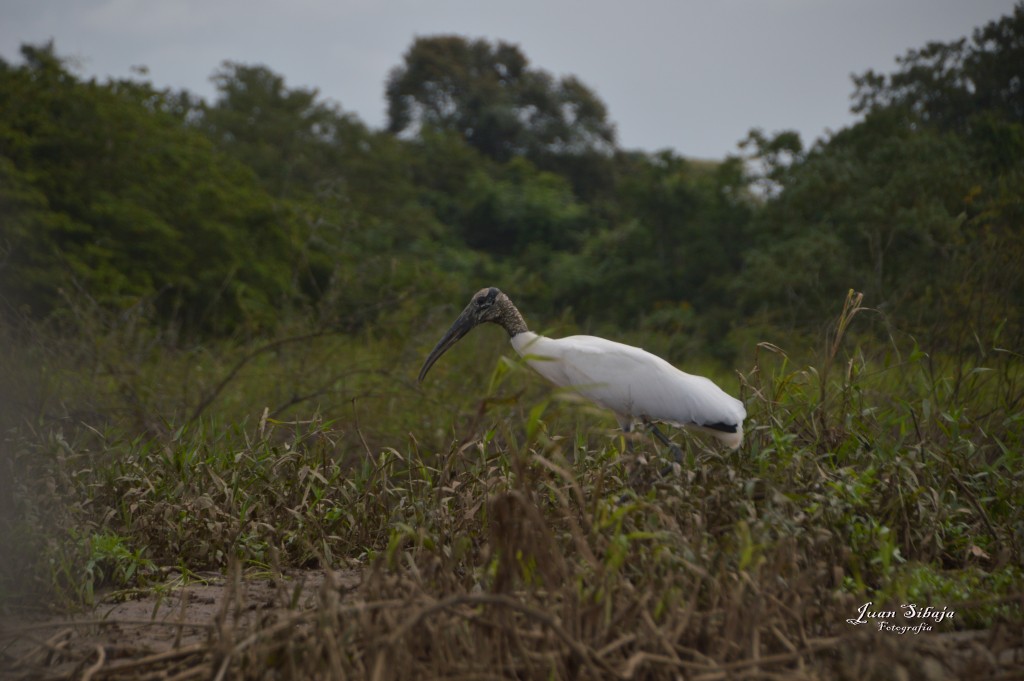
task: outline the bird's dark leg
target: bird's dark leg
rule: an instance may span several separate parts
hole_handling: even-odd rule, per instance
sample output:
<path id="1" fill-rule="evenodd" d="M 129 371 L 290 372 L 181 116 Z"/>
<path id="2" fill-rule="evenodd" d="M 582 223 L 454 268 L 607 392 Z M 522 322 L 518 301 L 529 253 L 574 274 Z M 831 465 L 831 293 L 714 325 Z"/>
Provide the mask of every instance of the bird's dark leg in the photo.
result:
<path id="1" fill-rule="evenodd" d="M 655 423 L 649 420 L 645 419 L 644 422 L 652 434 L 663 444 L 668 447 L 673 454 L 676 462 L 682 465 L 683 459 L 683 455 L 680 449 L 665 435 L 657 428 Z M 662 471 L 663 475 L 666 471 Z"/>
<path id="2" fill-rule="evenodd" d="M 681 464 L 683 460 L 682 451 L 663 433 L 659 430 L 653 422 L 648 419 L 644 418 L 643 423 L 658 440 L 672 451 L 676 462 Z M 646 463 L 639 455 L 634 463 L 634 468 L 629 477 L 629 486 L 635 490 L 641 481 L 642 469 L 642 463 Z M 626 437 L 627 448 L 631 453 L 633 450 L 630 434 L 632 429 L 632 423 L 622 422 L 620 424 Z M 667 476 L 671 471 L 671 464 L 660 471 L 661 476 Z M 626 503 L 629 499 L 629 494 L 624 494 L 620 499 L 620 503 Z"/>
<path id="3" fill-rule="evenodd" d="M 632 422 L 624 422 L 621 424 L 621 428 L 624 434 L 625 445 L 628 452 L 631 453 L 634 451 L 633 441 L 631 436 L 632 426 Z"/>

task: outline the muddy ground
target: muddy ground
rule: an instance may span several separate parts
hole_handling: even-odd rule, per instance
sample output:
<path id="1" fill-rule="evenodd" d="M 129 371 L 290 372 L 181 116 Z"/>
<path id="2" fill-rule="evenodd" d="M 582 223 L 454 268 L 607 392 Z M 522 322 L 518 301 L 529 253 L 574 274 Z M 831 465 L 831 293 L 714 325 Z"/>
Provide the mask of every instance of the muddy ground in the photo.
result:
<path id="1" fill-rule="evenodd" d="M 270 612 L 314 608 L 323 588 L 332 588 L 344 596 L 359 587 L 361 572 L 312 570 L 288 572 L 283 578 L 251 576 L 230 580 L 215 574 L 194 576 L 187 582 L 173 574 L 162 586 L 144 591 L 108 593 L 96 607 L 76 614 L 59 616 L 21 613 L 0 615 L 0 679 L 91 679 L 102 668 L 104 677 L 116 669 L 119 676 L 131 675 L 132 668 L 139 670 L 139 678 L 145 678 L 145 669 L 160 665 L 161 657 L 186 656 L 189 651 L 208 648 L 215 633 L 237 640 L 247 634 Z"/>

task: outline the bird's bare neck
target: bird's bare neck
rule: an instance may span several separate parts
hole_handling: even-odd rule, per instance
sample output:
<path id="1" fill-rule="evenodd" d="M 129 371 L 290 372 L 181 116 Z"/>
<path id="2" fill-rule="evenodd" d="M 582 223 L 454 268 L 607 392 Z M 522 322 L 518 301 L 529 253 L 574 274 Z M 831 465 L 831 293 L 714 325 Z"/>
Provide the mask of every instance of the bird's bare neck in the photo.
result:
<path id="1" fill-rule="evenodd" d="M 512 302 L 507 297 L 499 302 L 500 308 L 499 316 L 494 320 L 505 329 L 510 338 L 529 330 L 522 315 Z"/>

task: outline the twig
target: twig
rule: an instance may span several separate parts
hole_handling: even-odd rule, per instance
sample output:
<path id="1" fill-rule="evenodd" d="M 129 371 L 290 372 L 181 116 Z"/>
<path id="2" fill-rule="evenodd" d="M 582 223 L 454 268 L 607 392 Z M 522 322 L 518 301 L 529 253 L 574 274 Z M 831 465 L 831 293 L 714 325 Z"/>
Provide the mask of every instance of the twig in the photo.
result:
<path id="1" fill-rule="evenodd" d="M 832 647 L 843 639 L 840 637 L 833 637 L 812 640 L 807 648 L 802 649 L 787 653 L 782 653 L 754 659 L 744 659 L 718 665 L 715 671 L 694 677 L 694 681 L 714 681 L 729 678 L 733 672 L 757 666 L 775 665 L 799 659 L 818 652 L 823 649 Z"/>
<path id="2" fill-rule="evenodd" d="M 214 677 L 214 681 L 223 681 L 227 672 L 229 664 L 231 659 L 231 655 L 230 650 L 222 660 L 216 676 Z"/>
<path id="3" fill-rule="evenodd" d="M 67 637 L 71 635 L 72 631 L 70 628 L 65 628 L 55 634 L 45 641 L 41 642 L 38 646 L 24 655 L 13 663 L 12 667 L 28 666 L 29 661 L 42 651 L 57 652 L 63 652 L 63 644 L 66 644 Z"/>
<path id="4" fill-rule="evenodd" d="M 130 625 L 137 626 L 191 627 L 201 629 L 212 629 L 214 625 L 207 623 L 176 621 L 124 619 L 112 620 L 100 619 L 102 620 L 68 620 L 24 626 L 17 629 L 0 629 L 0 638 L 20 638 L 28 632 L 62 627 L 71 628 L 77 627 Z"/>
<path id="5" fill-rule="evenodd" d="M 113 663 L 106 668 L 110 671 L 118 673 L 128 670 L 143 667 L 162 662 L 209 651 L 210 647 L 208 643 L 202 642 L 179 648 L 152 654 L 145 657 L 132 660 L 128 660 L 121 663 Z"/>
<path id="6" fill-rule="evenodd" d="M 434 613 L 453 609 L 461 605 L 495 605 L 517 611 L 549 628 L 553 633 L 567 645 L 574 655 L 587 664 L 598 677 L 610 675 L 621 678 L 606 662 L 595 655 L 594 651 L 567 633 L 558 621 L 551 615 L 528 606 L 510 597 L 499 594 L 463 594 L 450 597 L 432 604 L 422 609 L 406 620 L 387 639 L 388 647 L 392 647 L 412 628 Z"/>
<path id="7" fill-rule="evenodd" d="M 98 644 L 95 647 L 97 654 L 97 658 L 96 662 L 85 670 L 82 675 L 81 681 L 90 681 L 95 673 L 99 671 L 103 666 L 106 659 L 106 655 L 104 647 Z"/>
<path id="8" fill-rule="evenodd" d="M 235 655 L 264 638 L 271 637 L 282 631 L 286 631 L 301 623 L 311 621 L 319 615 L 316 611 L 299 613 L 274 624 L 273 626 L 254 632 L 233 647 L 232 652 Z M 357 614 L 370 610 L 392 608 L 398 608 L 407 606 L 407 601 L 399 599 L 392 599 L 384 601 L 365 602 L 337 608 L 335 615 Z"/>
<path id="9" fill-rule="evenodd" d="M 310 340 L 336 332 L 332 330 L 322 329 L 311 333 L 276 340 L 252 350 L 240 359 L 217 385 L 196 407 L 189 418 L 189 422 L 195 421 L 245 366 L 251 361 L 260 355 L 288 344 L 301 342 Z"/>
<path id="10" fill-rule="evenodd" d="M 999 542 L 1000 538 L 995 529 L 985 509 L 980 503 L 972 491 L 960 480 L 958 476 L 952 476 L 952 479 L 959 489 L 966 495 L 981 517 L 985 525 L 993 539 Z"/>

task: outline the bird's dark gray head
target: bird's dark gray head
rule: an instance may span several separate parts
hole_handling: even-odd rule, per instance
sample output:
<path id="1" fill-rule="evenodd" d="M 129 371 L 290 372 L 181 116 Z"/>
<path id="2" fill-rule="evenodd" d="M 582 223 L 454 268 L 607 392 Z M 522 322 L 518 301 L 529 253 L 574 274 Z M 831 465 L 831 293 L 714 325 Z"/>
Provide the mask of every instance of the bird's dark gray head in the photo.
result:
<path id="1" fill-rule="evenodd" d="M 496 287 L 483 288 L 473 295 L 469 303 L 428 356 L 419 374 L 419 381 L 422 381 L 433 364 L 450 348 L 476 326 L 482 323 L 489 322 L 500 324 L 512 336 L 526 330 L 526 326 L 520 314 L 508 297 Z"/>

